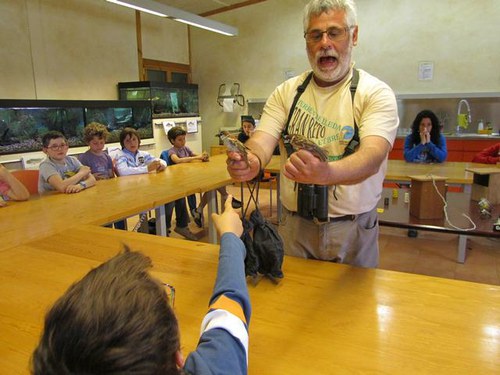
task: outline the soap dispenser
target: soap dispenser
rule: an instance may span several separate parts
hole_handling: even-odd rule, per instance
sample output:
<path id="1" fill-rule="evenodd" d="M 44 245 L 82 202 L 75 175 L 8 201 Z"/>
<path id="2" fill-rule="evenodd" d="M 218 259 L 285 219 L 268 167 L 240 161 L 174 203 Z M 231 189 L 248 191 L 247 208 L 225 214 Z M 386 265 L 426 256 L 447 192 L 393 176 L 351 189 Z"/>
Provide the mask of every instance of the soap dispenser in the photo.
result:
<path id="1" fill-rule="evenodd" d="M 483 120 L 481 118 L 478 123 L 478 133 L 482 134 L 481 133 L 483 132 L 484 128 Z"/>

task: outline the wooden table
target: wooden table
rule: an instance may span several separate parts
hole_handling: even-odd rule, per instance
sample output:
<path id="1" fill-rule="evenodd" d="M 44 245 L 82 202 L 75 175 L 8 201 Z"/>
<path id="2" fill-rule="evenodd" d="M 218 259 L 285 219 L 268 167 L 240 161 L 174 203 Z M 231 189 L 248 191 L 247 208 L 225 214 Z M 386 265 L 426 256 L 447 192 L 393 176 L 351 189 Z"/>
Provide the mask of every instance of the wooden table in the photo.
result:
<path id="1" fill-rule="evenodd" d="M 457 185 L 463 188 L 464 191 L 470 193 L 471 189 L 470 187 L 473 181 L 473 173 L 467 170 L 471 168 L 491 168 L 491 165 L 485 164 L 466 162 L 448 162 L 432 164 L 433 163 L 409 163 L 403 160 L 388 160 L 386 174 L 384 179 L 388 182 L 407 183 L 411 181 L 408 175 L 423 175 L 434 174 L 432 175 L 447 177 L 446 182 L 451 185 Z M 266 171 L 279 174 L 281 172 L 280 165 L 280 156 L 272 156 L 271 160 L 265 168 Z M 278 219 L 281 218 L 281 203 L 279 197 L 280 192 L 279 177 L 278 180 L 277 190 L 278 212 Z"/>
<path id="2" fill-rule="evenodd" d="M 263 279 L 256 287 L 249 286 L 253 310 L 250 326 L 249 374 L 332 374 L 336 373 L 435 374 L 497 374 L 500 367 L 499 347 L 500 335 L 500 287 L 496 286 L 374 269 L 363 269 L 333 263 L 285 257 L 283 269 L 286 277 L 277 285 Z M 218 246 L 138 233 L 126 232 L 89 225 L 81 226 L 0 252 L 0 367 L 5 374 L 28 374 L 28 361 L 38 340 L 46 310 L 71 284 L 100 263 L 118 252 L 123 242 L 151 257 L 154 264 L 153 275 L 176 286 L 176 309 L 181 329 L 181 345 L 186 355 L 196 347 L 201 320 L 206 311 L 216 272 Z"/>
<path id="3" fill-rule="evenodd" d="M 164 172 L 120 177 L 114 179 L 98 181 L 95 186 L 77 194 L 67 194 L 53 193 L 41 196 L 34 196 L 27 202 L 12 202 L 0 211 L 0 220 L 2 227 L 2 241 L 0 241 L 0 250 L 21 244 L 27 241 L 44 237 L 60 231 L 84 224 L 92 224 L 101 225 L 157 208 L 158 224 L 157 222 L 157 233 L 166 235 L 164 208 L 164 204 L 194 193 L 209 191 L 228 184 L 232 181 L 226 169 L 225 155 L 211 157 L 209 163 L 192 163 L 169 166 Z M 209 212 L 215 211 L 215 192 L 211 192 L 211 198 L 209 202 Z M 214 227 L 209 224 L 209 238 L 214 242 L 216 236 Z"/>
<path id="4" fill-rule="evenodd" d="M 379 224 L 383 226 L 430 231 L 453 234 L 457 234 L 459 238 L 457 250 L 457 262 L 464 263 L 466 256 L 466 246 L 468 236 L 496 237 L 500 237 L 500 232 L 493 231 L 493 226 L 500 214 L 500 204 L 494 205 L 491 217 L 481 217 L 477 201 L 471 201 L 471 193 L 463 193 L 449 192 L 446 194 L 447 210 L 449 222 L 444 219 L 420 219 L 409 214 L 409 208 L 410 204 L 404 202 L 404 193 L 410 193 L 409 199 L 411 200 L 411 194 L 410 190 L 404 189 L 398 189 L 398 197 L 393 199 L 393 189 L 384 189 L 380 200 L 377 206 L 379 211 Z M 474 224 L 471 223 L 463 214 L 471 218 Z M 388 205 L 384 204 L 387 199 Z"/>
<path id="5" fill-rule="evenodd" d="M 465 192 L 470 192 L 470 186 L 473 181 L 473 173 L 467 170 L 470 168 L 490 168 L 492 165 L 478 163 L 466 162 L 454 162 L 432 163 L 409 163 L 403 160 L 389 160 L 385 177 L 385 181 L 400 182 L 409 182 L 412 180 L 407 176 L 412 175 L 428 175 L 430 174 L 438 176 L 446 177 L 446 184 L 463 186 Z"/>

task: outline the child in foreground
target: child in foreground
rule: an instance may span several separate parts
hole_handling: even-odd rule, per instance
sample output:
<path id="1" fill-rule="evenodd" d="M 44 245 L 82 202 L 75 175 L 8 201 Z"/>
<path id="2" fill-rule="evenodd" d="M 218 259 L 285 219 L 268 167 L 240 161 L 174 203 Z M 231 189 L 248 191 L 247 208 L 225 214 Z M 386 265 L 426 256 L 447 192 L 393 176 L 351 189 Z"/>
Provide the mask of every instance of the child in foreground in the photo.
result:
<path id="1" fill-rule="evenodd" d="M 39 164 L 39 180 L 38 189 L 39 193 L 55 190 L 59 192 L 68 194 L 77 193 L 96 184 L 96 180 L 92 174 L 90 168 L 81 164 L 79 160 L 75 157 L 67 155 L 69 145 L 64 135 L 57 131 L 50 131 L 42 137 L 42 150 L 48 156 Z"/>
<path id="2" fill-rule="evenodd" d="M 200 339 L 197 348 L 184 359 L 181 350 L 179 327 L 172 306 L 175 298 L 168 298 L 163 282 L 152 277 L 148 271 L 152 266 L 151 260 L 142 254 L 127 249 L 91 271 L 81 280 L 72 285 L 50 310 L 45 319 L 44 330 L 32 359 L 32 374 L 111 374 L 125 373 L 146 374 L 246 374 L 248 367 L 248 329 L 251 313 L 251 308 L 244 271 L 245 248 L 240 238 L 243 230 L 238 214 L 231 208 L 231 196 L 228 197 L 223 215 L 212 214 L 213 220 L 221 239 L 217 276 L 207 313 L 203 319 Z M 171 293 L 173 286 L 168 286 Z"/>

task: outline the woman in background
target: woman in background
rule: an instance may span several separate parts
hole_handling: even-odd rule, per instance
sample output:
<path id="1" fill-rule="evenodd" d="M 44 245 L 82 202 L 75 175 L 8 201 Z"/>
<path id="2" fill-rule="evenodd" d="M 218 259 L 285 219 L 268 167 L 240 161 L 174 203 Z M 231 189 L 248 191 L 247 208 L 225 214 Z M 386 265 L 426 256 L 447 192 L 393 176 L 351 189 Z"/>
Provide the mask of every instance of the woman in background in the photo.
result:
<path id="1" fill-rule="evenodd" d="M 431 110 L 423 110 L 417 114 L 412 126 L 412 133 L 407 136 L 405 140 L 404 151 L 404 157 L 407 162 L 430 163 L 436 162 L 440 163 L 445 161 L 447 156 L 446 140 L 440 131 L 439 121 L 436 115 Z"/>
<path id="2" fill-rule="evenodd" d="M 253 117 L 251 116 L 241 116 L 241 131 L 238 135 L 238 138 L 237 138 L 240 142 L 245 143 L 251 136 L 254 133 L 255 129 L 255 121 Z"/>

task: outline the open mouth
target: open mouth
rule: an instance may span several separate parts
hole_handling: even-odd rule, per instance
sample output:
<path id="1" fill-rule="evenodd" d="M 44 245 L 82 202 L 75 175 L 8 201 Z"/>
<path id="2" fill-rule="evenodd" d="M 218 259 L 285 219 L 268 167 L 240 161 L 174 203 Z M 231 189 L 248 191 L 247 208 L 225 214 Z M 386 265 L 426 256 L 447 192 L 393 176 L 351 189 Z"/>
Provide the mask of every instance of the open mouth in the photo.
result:
<path id="1" fill-rule="evenodd" d="M 332 56 L 323 56 L 318 59 L 319 66 L 320 65 L 331 65 L 336 63 L 338 59 Z"/>

